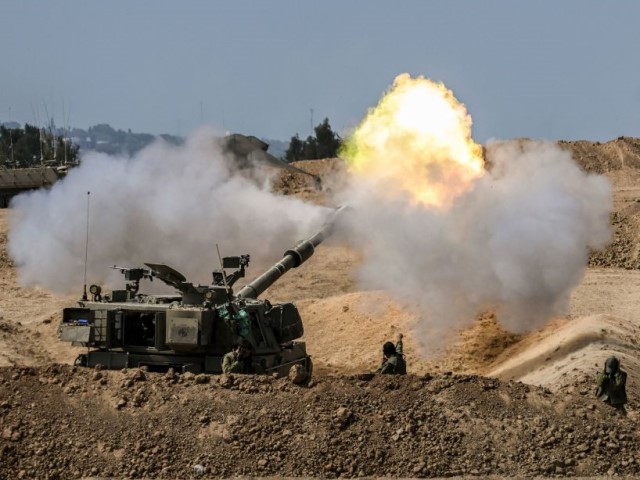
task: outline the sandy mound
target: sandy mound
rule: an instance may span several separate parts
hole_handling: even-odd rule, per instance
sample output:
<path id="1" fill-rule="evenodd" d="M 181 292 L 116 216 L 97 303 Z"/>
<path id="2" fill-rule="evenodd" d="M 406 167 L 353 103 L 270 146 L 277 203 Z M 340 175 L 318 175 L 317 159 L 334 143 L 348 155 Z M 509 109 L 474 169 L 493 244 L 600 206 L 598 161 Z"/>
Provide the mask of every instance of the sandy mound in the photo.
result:
<path id="1" fill-rule="evenodd" d="M 593 393 L 596 373 L 601 369 L 606 358 L 612 355 L 618 356 L 629 373 L 627 389 L 630 394 L 632 408 L 637 408 L 640 395 L 640 380 L 632 373 L 640 371 L 640 346 L 639 342 L 640 324 L 637 320 L 640 302 L 640 272 L 609 269 L 590 269 L 578 289 L 573 293 L 571 301 L 571 313 L 569 317 L 556 319 L 540 330 L 521 337 L 519 341 L 503 351 L 483 373 L 505 379 L 513 379 L 533 384 L 544 385 L 554 390 L 570 392 L 576 390 Z"/>
<path id="2" fill-rule="evenodd" d="M 277 173 L 275 182 L 273 186 L 275 191 L 288 195 L 295 195 L 309 201 L 321 204 L 327 204 L 327 194 L 332 192 L 342 186 L 345 178 L 346 168 L 344 161 L 338 158 L 315 160 L 292 162 L 291 165 L 317 176 L 321 179 L 321 189 L 318 189 L 312 178 L 305 175 L 284 170 Z"/>
<path id="3" fill-rule="evenodd" d="M 593 391 L 595 373 L 602 368 L 605 358 L 611 355 L 617 356 L 621 361 L 624 369 L 634 372 L 640 371 L 640 349 L 637 341 L 640 328 L 627 320 L 604 315 L 594 315 L 570 320 L 535 341 L 526 340 L 516 347 L 505 352 L 505 360 L 495 369 L 488 374 L 505 379 L 514 379 L 531 384 L 543 384 L 558 390 L 584 384 Z M 638 394 L 638 379 L 632 376 L 629 380 L 628 391 Z"/>

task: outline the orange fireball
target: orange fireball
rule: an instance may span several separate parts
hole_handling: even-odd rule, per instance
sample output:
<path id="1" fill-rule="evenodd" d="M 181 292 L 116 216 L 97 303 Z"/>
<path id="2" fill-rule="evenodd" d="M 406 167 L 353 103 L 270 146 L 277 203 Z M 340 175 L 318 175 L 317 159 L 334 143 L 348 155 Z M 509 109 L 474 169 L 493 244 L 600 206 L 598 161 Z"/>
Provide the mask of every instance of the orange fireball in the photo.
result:
<path id="1" fill-rule="evenodd" d="M 464 107 L 444 85 L 422 77 L 413 79 L 407 74 L 400 74 L 394 81 L 393 85 L 376 107 L 370 110 L 365 118 L 348 140 L 342 153 L 348 161 L 354 174 L 371 182 L 389 196 L 408 195 L 412 203 L 435 207 L 446 207 L 478 178 L 483 175 L 482 148 L 471 139 L 471 118 Z"/>

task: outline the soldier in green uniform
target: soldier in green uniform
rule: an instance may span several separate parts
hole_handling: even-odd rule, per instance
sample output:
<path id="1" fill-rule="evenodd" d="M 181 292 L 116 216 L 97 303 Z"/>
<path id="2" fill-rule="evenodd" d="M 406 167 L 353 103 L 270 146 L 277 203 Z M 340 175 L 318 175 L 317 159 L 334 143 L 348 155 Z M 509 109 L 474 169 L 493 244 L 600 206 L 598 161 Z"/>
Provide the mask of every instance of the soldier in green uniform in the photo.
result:
<path id="1" fill-rule="evenodd" d="M 246 340 L 242 340 L 236 344 L 233 350 L 225 355 L 222 360 L 222 372 L 225 374 L 229 374 L 233 373 L 244 374 L 251 373 L 251 359 L 252 351 L 251 344 Z"/>
<path id="2" fill-rule="evenodd" d="M 245 338 L 250 332 L 250 319 L 248 314 L 244 309 L 233 303 L 230 303 L 226 305 L 218 308 L 218 314 L 221 320 L 223 320 L 235 334 Z"/>
<path id="3" fill-rule="evenodd" d="M 391 342 L 386 342 L 383 346 L 383 357 L 381 366 L 376 371 L 376 373 L 383 374 L 398 374 L 402 375 L 406 374 L 406 364 L 404 359 L 403 350 L 402 334 L 399 334 L 397 342 L 395 345 Z"/>
<path id="4" fill-rule="evenodd" d="M 597 377 L 597 390 L 596 395 L 599 400 L 608 404 L 624 412 L 624 406 L 627 402 L 626 387 L 626 383 L 627 373 L 621 370 L 619 360 L 615 357 L 609 357 L 605 363 L 604 370 L 599 373 Z"/>

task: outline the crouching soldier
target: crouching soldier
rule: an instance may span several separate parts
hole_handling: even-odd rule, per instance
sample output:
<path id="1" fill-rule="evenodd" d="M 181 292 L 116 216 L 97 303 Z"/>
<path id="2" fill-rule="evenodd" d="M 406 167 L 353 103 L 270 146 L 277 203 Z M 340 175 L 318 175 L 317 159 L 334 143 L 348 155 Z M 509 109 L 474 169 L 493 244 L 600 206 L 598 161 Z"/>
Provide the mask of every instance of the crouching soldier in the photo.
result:
<path id="1" fill-rule="evenodd" d="M 402 334 L 399 334 L 397 342 L 395 346 L 392 342 L 385 342 L 383 346 L 383 357 L 381 366 L 376 371 L 376 373 L 383 374 L 400 374 L 402 375 L 406 374 L 406 364 L 404 358 L 403 351 Z"/>
<path id="2" fill-rule="evenodd" d="M 624 406 L 627 402 L 626 387 L 626 383 L 627 373 L 621 370 L 619 360 L 615 357 L 610 357 L 605 361 L 604 370 L 599 373 L 597 377 L 597 390 L 596 395 L 599 400 L 608 404 L 624 412 Z"/>
<path id="3" fill-rule="evenodd" d="M 238 374 L 245 374 L 252 373 L 251 359 L 252 355 L 252 346 L 245 338 L 236 344 L 233 350 L 225 355 L 222 360 L 222 372 L 225 374 L 237 373 Z"/>

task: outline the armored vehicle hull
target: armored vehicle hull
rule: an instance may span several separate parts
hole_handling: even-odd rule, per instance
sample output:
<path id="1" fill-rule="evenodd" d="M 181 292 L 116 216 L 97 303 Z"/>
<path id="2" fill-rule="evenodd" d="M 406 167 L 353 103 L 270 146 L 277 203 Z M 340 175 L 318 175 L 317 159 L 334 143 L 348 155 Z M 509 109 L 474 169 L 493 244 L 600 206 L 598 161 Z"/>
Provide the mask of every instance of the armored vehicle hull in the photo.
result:
<path id="1" fill-rule="evenodd" d="M 13 168 L 15 169 L 0 168 L 0 208 L 7 208 L 12 198 L 20 193 L 41 188 L 46 188 L 52 185 L 66 174 L 66 168 L 42 167 L 35 167 L 31 168 Z"/>
<path id="2" fill-rule="evenodd" d="M 240 337 L 249 341 L 253 347 L 251 373 L 278 373 L 286 376 L 293 365 L 300 365 L 310 376 L 312 367 L 304 342 L 294 341 L 303 334 L 302 322 L 295 306 L 291 303 L 274 305 L 264 301 L 253 300 L 239 303 L 236 308 L 246 314 L 244 322 L 241 318 L 228 320 L 227 307 L 184 307 L 176 303 L 155 305 L 130 303 L 92 302 L 80 302 L 78 307 L 64 309 L 60 335 L 62 340 L 89 348 L 88 352 L 79 357 L 77 364 L 92 367 L 101 365 L 109 369 L 117 369 L 146 366 L 151 370 L 165 370 L 169 368 L 196 373 L 222 373 L 221 362 L 223 356 L 231 350 Z"/>

